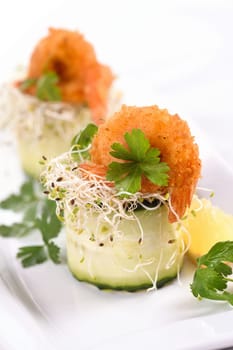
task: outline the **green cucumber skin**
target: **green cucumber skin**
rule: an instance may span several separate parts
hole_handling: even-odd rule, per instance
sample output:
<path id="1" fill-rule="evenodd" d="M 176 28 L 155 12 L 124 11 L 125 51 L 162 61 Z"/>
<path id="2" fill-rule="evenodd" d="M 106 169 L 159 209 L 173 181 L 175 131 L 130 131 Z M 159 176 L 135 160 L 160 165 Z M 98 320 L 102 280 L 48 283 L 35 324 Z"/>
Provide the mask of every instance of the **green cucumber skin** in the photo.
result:
<path id="1" fill-rule="evenodd" d="M 120 285 L 117 286 L 111 285 L 95 282 L 93 280 L 83 279 L 80 278 L 73 273 L 69 265 L 68 266 L 70 271 L 73 277 L 80 282 L 84 282 L 95 286 L 99 289 L 109 291 L 107 290 L 120 291 L 132 292 L 132 293 L 148 289 L 152 287 L 152 283 L 147 283 L 139 285 L 132 286 L 124 285 L 120 286 Z M 173 280 L 177 277 L 177 273 L 175 275 L 168 277 L 163 278 L 160 280 L 156 282 L 156 287 L 157 289 L 161 288 Z"/>

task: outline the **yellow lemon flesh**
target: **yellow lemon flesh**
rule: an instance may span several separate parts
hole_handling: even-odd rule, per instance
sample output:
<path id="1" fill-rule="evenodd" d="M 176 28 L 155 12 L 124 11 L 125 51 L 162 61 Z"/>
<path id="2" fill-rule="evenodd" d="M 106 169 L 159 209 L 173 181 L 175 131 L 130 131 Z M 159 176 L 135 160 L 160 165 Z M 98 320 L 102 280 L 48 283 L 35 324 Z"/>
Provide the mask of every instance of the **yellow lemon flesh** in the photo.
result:
<path id="1" fill-rule="evenodd" d="M 188 253 L 193 260 L 200 256 L 207 253 L 212 246 L 219 241 L 233 240 L 233 215 L 229 215 L 225 213 L 220 209 L 212 205 L 210 201 L 204 198 L 200 200 L 195 196 L 189 209 L 186 217 L 183 221 L 183 230 L 184 228 L 189 232 L 185 236 L 186 243 L 188 241 L 188 237 L 190 234 L 190 245 Z"/>

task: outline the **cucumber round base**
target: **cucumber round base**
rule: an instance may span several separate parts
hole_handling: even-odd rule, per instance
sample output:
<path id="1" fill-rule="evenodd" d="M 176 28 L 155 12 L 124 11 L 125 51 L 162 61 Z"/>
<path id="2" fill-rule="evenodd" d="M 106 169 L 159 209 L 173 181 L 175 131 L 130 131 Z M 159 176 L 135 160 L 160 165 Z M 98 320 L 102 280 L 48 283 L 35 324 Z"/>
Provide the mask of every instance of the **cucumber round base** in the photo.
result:
<path id="1" fill-rule="evenodd" d="M 45 122 L 39 135 L 30 129 L 24 129 L 23 132 L 17 133 L 17 138 L 18 150 L 23 170 L 29 175 L 37 179 L 43 169 L 43 161 L 42 156 L 46 157 L 49 160 L 69 150 L 71 145 L 71 141 L 76 134 L 89 123 L 91 122 L 91 115 L 89 109 L 83 108 L 77 113 L 75 120 L 55 120 Z M 34 128 L 36 128 L 35 124 Z"/>
<path id="2" fill-rule="evenodd" d="M 97 214 L 88 216 L 88 220 L 83 228 L 75 226 L 73 222 L 66 217 L 67 255 L 69 268 L 74 276 L 79 280 L 91 283 L 102 289 L 110 289 L 131 291 L 135 291 L 152 287 L 161 287 L 176 276 L 182 266 L 183 252 L 183 240 L 176 228 L 176 224 L 169 224 L 167 218 L 167 210 L 164 206 L 152 211 L 144 210 L 137 210 L 135 213 L 137 220 L 130 220 L 123 218 L 120 223 L 115 234 L 113 229 L 104 222 L 99 221 Z M 142 230 L 141 232 L 138 223 L 139 221 Z"/>
<path id="3" fill-rule="evenodd" d="M 0 87 L 0 118 L 2 127 L 9 126 L 14 130 L 18 146 L 19 154 L 24 171 L 37 179 L 44 168 L 40 163 L 43 155 L 49 160 L 69 150 L 74 136 L 88 124 L 93 122 L 91 109 L 85 104 L 71 104 L 60 101 L 42 101 L 21 91 L 20 89 L 10 82 Z M 121 96 L 115 82 L 109 90 L 106 115 L 102 118 L 106 118 L 120 108 Z M 13 80 L 18 81 L 22 81 L 26 79 L 26 69 L 22 69 Z"/>

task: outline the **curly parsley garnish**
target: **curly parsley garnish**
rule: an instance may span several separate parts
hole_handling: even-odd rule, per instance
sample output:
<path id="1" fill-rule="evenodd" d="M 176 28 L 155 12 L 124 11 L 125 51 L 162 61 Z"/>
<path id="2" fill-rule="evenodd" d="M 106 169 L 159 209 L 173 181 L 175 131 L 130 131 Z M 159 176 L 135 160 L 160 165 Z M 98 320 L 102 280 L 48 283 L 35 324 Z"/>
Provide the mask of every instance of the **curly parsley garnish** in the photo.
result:
<path id="1" fill-rule="evenodd" d="M 56 203 L 40 195 L 40 190 L 36 181 L 30 179 L 22 185 L 18 194 L 11 195 L 0 203 L 0 209 L 11 210 L 22 214 L 22 218 L 21 222 L 14 223 L 10 225 L 0 225 L 0 236 L 5 237 L 21 237 L 30 234 L 35 231 L 40 233 L 42 240 L 42 244 L 39 245 L 27 246 L 19 248 L 17 255 L 24 267 L 29 267 L 38 264 L 50 259 L 55 263 L 60 263 L 60 248 L 54 243 L 53 239 L 57 237 L 61 230 L 61 224 L 56 215 Z"/>
<path id="2" fill-rule="evenodd" d="M 124 138 L 128 146 L 128 149 L 119 143 L 113 143 L 111 147 L 112 147 L 111 155 L 118 159 L 127 161 L 123 163 L 117 162 L 113 162 L 109 164 L 107 174 L 107 180 L 114 181 L 117 189 L 121 191 L 125 191 L 131 193 L 135 193 L 139 191 L 141 187 L 142 176 L 144 176 L 154 184 L 161 186 L 166 186 L 168 183 L 168 176 L 169 166 L 164 162 L 160 162 L 160 153 L 159 149 L 151 147 L 149 141 L 140 129 L 134 129 L 130 132 L 125 133 Z"/>
<path id="3" fill-rule="evenodd" d="M 226 290 L 227 288 L 228 282 L 233 282 L 233 279 L 228 277 L 228 276 L 232 274 L 232 267 L 227 263 L 233 263 L 233 241 L 223 241 L 217 243 L 210 249 L 208 253 L 204 255 L 197 259 L 198 266 L 196 271 L 194 275 L 193 282 L 191 285 L 191 290 L 194 296 L 200 299 L 205 298 L 215 300 L 221 300 L 226 301 L 233 305 L 233 294 Z"/>
<path id="4" fill-rule="evenodd" d="M 48 71 L 42 75 L 38 78 L 29 78 L 24 81 L 20 84 L 20 88 L 23 92 L 24 91 L 28 90 L 30 87 L 35 86 L 36 90 L 36 94 L 37 98 L 43 101 L 61 101 L 61 92 L 57 84 L 59 82 L 59 78 L 57 74 L 56 73 L 52 71 Z"/>

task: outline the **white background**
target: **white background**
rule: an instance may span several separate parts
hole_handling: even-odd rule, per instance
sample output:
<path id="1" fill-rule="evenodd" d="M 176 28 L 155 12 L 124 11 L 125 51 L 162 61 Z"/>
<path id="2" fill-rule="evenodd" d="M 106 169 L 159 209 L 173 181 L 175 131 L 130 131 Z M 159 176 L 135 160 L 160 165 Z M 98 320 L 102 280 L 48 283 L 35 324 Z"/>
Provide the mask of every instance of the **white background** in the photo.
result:
<path id="1" fill-rule="evenodd" d="M 61 27 L 80 30 L 95 46 L 98 56 L 104 63 L 108 63 L 121 79 L 120 83 L 125 95 L 125 102 L 132 104 L 156 104 L 179 114 L 185 119 L 191 118 L 197 122 L 224 158 L 233 164 L 233 156 L 231 135 L 232 131 L 233 57 L 232 39 L 233 29 L 233 0 L 164 1 L 152 0 L 120 0 L 116 1 L 106 0 L 49 0 L 45 1 L 21 0 L 9 0 L 2 3 L 0 14 L 0 81 L 7 79 L 14 70 L 17 64 L 27 64 L 32 50 L 38 39 L 45 35 L 49 26 Z"/>

